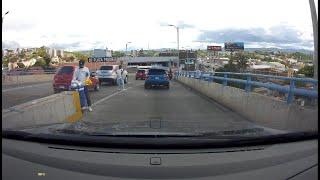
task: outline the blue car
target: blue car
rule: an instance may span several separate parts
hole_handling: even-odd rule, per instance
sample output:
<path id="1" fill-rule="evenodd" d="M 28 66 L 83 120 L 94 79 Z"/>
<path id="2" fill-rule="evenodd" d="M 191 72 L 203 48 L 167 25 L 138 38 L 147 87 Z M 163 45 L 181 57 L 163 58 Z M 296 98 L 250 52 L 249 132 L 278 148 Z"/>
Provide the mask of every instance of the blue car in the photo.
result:
<path id="1" fill-rule="evenodd" d="M 170 86 L 169 78 L 165 70 L 163 69 L 149 69 L 147 78 L 144 85 L 145 89 L 150 89 L 154 86 L 162 86 L 167 88 L 168 90 Z"/>

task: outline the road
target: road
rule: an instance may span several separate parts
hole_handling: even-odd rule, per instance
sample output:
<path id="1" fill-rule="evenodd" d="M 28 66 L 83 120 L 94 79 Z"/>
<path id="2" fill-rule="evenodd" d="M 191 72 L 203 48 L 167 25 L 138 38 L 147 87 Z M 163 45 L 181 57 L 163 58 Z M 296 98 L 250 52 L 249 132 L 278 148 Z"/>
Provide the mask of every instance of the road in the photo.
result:
<path id="1" fill-rule="evenodd" d="M 12 85 L 2 86 L 2 109 L 4 109 L 20 104 L 36 99 L 43 97 L 45 97 L 53 94 L 52 83 L 53 82 L 44 82 L 40 83 L 31 83 L 20 85 Z"/>
<path id="2" fill-rule="evenodd" d="M 86 112 L 81 122 L 86 125 L 88 132 L 92 127 L 92 131 L 97 132 L 135 133 L 144 133 L 148 132 L 153 133 L 185 133 L 196 132 L 198 133 L 210 131 L 218 131 L 246 129 L 260 129 L 253 124 L 234 112 L 218 104 L 211 99 L 207 98 L 175 81 L 171 81 L 171 85 L 169 90 L 163 89 L 154 89 L 148 90 L 144 89 L 144 81 L 138 80 L 130 80 L 130 84 L 128 85 L 126 90 L 120 91 L 114 88 L 109 88 L 109 93 L 103 92 L 106 95 L 93 95 L 94 99 L 93 112 Z"/>
<path id="3" fill-rule="evenodd" d="M 177 131 L 186 133 L 194 131 L 200 132 L 211 131 L 233 130 L 242 129 L 250 129 L 258 127 L 239 115 L 208 98 L 175 81 L 171 81 L 170 89 L 152 89 L 148 90 L 144 89 L 144 80 L 136 80 L 130 75 L 129 83 L 126 86 L 126 90 L 118 91 L 117 86 L 103 85 L 98 92 L 92 92 L 90 93 L 93 104 L 93 112 L 85 112 L 81 122 L 91 125 L 87 127 L 98 127 L 103 128 L 108 127 L 108 132 L 115 130 L 118 132 L 145 132 L 147 131 L 160 133 L 161 132 L 173 132 Z M 32 85 L 13 87 L 2 89 L 3 95 L 2 105 L 4 109 L 19 104 L 39 98 L 47 96 L 53 93 L 51 82 L 46 82 Z"/>

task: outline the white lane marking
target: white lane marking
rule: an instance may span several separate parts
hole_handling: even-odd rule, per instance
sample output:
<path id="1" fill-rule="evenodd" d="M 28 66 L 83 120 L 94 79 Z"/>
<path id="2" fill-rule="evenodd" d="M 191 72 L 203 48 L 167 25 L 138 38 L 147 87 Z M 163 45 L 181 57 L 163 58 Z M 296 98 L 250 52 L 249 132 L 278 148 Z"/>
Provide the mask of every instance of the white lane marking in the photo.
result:
<path id="1" fill-rule="evenodd" d="M 126 89 L 119 91 L 116 92 L 110 95 L 105 97 L 102 99 L 101 99 L 98 101 L 92 104 L 92 106 L 97 106 L 95 105 L 99 104 L 104 101 L 109 99 L 114 96 L 122 92 L 130 89 L 134 87 L 136 87 L 141 85 L 143 84 L 137 84 L 137 85 L 129 87 L 126 88 Z M 128 83 L 130 83 L 129 81 Z"/>
<path id="2" fill-rule="evenodd" d="M 28 88 L 36 87 L 46 85 L 52 84 L 50 83 L 42 83 L 40 84 L 33 85 L 18 87 L 6 89 L 3 89 L 2 92 L 5 92 L 17 90 Z"/>
<path id="3" fill-rule="evenodd" d="M 116 95 L 126 90 L 122 90 L 117 92 L 116 92 L 110 95 L 103 98 L 96 102 L 91 105 L 94 106 L 95 106 L 106 100 L 107 100 Z M 129 87 L 127 88 L 125 89 L 127 90 L 131 88 L 133 87 Z"/>

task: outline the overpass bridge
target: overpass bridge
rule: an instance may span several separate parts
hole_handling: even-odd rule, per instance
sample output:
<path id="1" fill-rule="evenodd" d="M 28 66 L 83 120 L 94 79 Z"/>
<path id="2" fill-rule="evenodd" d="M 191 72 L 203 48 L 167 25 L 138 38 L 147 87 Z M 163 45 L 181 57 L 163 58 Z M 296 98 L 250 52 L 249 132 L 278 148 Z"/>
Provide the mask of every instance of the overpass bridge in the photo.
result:
<path id="1" fill-rule="evenodd" d="M 144 81 L 134 79 L 134 74 L 130 74 L 129 83 L 126 90 L 118 91 L 116 86 L 102 86 L 100 91 L 91 93 L 94 111 L 89 113 L 80 111 L 79 96 L 74 92 L 65 92 L 48 96 L 3 109 L 2 116 L 2 122 L 3 128 L 22 128 L 37 125 L 72 124 L 77 129 L 91 131 L 103 131 L 128 133 L 134 131 L 135 133 L 148 132 L 164 133 L 173 132 L 191 132 L 253 130 L 257 133 L 268 133 L 293 131 L 318 130 L 318 106 L 317 102 L 318 94 L 317 87 L 319 82 L 313 79 L 293 78 L 253 74 L 224 72 L 210 73 L 184 72 L 177 72 L 169 90 L 160 89 L 144 90 Z M 263 87 L 286 94 L 285 99 L 279 99 L 253 92 L 254 87 Z M 33 89 L 24 88 L 16 88 L 11 91 L 3 89 L 3 98 L 8 98 L 6 102 L 11 102 L 10 97 L 18 98 L 17 94 L 23 95 L 28 92 L 33 93 Z M 272 79 L 281 79 L 289 82 L 289 86 L 257 81 L 255 77 L 261 77 Z M 295 100 L 296 95 L 313 101 L 311 105 L 297 104 Z M 314 88 L 308 89 L 297 86 L 298 82 L 303 83 L 312 83 Z M 47 90 L 51 84 L 43 84 L 42 89 Z"/>

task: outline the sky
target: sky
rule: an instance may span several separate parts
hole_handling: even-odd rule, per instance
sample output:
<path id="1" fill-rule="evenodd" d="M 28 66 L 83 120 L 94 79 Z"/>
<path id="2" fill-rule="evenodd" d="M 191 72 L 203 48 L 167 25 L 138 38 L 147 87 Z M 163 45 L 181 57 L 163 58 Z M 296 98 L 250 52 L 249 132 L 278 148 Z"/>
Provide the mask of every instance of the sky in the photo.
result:
<path id="1" fill-rule="evenodd" d="M 238 41 L 244 42 L 245 47 L 268 47 L 305 49 L 313 50 L 313 37 L 309 1 L 303 0 L 187 0 L 84 0 L 2 0 L 2 17 L 6 11 L 10 12 L 4 17 L 3 26 L 3 46 L 8 48 L 23 47 L 39 47 L 43 45 L 50 47 L 72 51 L 79 50 L 88 50 L 96 48 L 106 48 L 114 50 L 124 50 L 128 41 L 128 50 L 137 49 L 177 48 L 177 32 L 175 28 L 167 25 L 172 24 L 179 27 L 180 49 L 193 49 L 204 48 L 208 45 L 221 45 L 225 42 Z M 317 10 L 319 1 L 315 1 Z"/>

